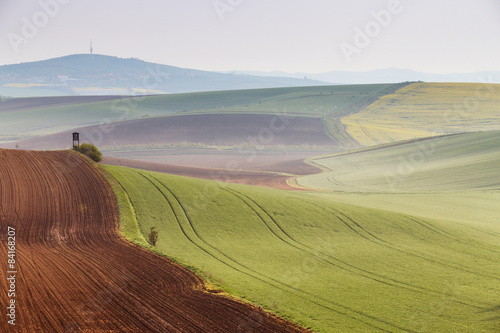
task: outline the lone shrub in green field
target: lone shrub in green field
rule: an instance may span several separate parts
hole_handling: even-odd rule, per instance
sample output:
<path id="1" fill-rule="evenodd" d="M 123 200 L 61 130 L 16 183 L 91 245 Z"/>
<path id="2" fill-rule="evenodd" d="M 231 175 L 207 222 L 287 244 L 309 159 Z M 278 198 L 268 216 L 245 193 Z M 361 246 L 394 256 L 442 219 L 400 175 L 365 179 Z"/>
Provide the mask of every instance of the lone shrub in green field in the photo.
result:
<path id="1" fill-rule="evenodd" d="M 87 156 L 96 162 L 100 162 L 102 159 L 102 154 L 95 145 L 88 143 L 83 143 L 79 146 L 73 146 L 73 149 Z"/>
<path id="2" fill-rule="evenodd" d="M 156 245 L 158 238 L 158 230 L 156 230 L 156 226 L 154 226 L 150 228 L 150 232 L 148 236 L 148 241 L 152 246 L 156 246 Z"/>

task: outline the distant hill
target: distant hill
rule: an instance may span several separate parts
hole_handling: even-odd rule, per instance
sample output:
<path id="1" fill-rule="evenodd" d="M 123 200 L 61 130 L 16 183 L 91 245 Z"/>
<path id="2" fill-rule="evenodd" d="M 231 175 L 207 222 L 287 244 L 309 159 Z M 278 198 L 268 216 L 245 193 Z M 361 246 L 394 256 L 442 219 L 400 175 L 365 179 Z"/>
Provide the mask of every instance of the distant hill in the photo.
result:
<path id="1" fill-rule="evenodd" d="M 209 91 L 244 89 L 324 85 L 324 82 L 306 79 L 275 77 L 262 77 L 250 75 L 221 73 L 182 68 L 146 62 L 135 58 L 124 59 L 116 57 L 101 55 L 80 54 L 66 56 L 42 61 L 0 66 L 0 95 L 16 97 L 46 96 L 87 95 L 128 95 Z"/>
<path id="2" fill-rule="evenodd" d="M 306 77 L 309 79 L 318 80 L 334 84 L 363 84 L 386 83 L 393 83 L 409 81 L 440 82 L 477 82 L 500 83 L 500 71 L 488 71 L 465 73 L 455 73 L 447 74 L 425 73 L 406 69 L 390 68 L 367 71 L 361 71 L 357 72 L 351 71 L 336 71 L 321 73 L 289 73 L 276 71 L 272 72 L 244 71 L 232 71 L 229 73 L 234 73 L 263 76 L 275 76 L 295 78 L 302 78 Z"/>

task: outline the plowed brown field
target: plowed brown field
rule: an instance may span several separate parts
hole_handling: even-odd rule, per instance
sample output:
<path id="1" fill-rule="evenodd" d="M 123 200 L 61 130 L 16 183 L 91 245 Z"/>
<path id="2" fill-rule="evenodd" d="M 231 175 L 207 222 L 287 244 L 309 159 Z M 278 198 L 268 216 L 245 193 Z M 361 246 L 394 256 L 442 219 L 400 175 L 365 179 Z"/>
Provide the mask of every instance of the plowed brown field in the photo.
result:
<path id="1" fill-rule="evenodd" d="M 0 292 L 2 308 L 0 323 L 0 332 L 302 332 L 303 330 L 257 308 L 205 291 L 203 281 L 189 271 L 170 261 L 122 240 L 118 232 L 118 214 L 116 202 L 110 186 L 95 167 L 72 152 L 37 152 L 0 150 L 0 266 Z M 7 226 L 16 228 L 16 327 L 7 324 L 6 308 L 8 300 L 7 291 Z"/>

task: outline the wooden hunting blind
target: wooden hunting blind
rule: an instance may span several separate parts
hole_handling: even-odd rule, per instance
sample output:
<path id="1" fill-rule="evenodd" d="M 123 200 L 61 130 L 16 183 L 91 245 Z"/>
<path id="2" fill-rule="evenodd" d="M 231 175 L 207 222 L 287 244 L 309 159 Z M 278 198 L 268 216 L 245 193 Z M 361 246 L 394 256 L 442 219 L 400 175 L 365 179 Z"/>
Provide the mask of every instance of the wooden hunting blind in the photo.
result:
<path id="1" fill-rule="evenodd" d="M 79 134 L 78 132 L 74 132 L 73 134 L 72 132 L 73 138 L 73 147 L 79 147 Z"/>

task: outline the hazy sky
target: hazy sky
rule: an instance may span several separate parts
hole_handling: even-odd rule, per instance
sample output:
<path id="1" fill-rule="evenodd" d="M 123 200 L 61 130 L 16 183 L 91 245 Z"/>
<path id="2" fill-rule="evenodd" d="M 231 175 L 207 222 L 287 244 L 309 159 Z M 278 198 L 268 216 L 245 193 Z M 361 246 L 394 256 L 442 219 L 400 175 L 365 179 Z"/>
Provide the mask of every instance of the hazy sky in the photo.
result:
<path id="1" fill-rule="evenodd" d="M 94 53 L 110 55 L 126 58 L 135 57 L 148 61 L 183 67 L 210 70 L 247 70 L 301 72 L 323 72 L 335 70 L 366 70 L 393 67 L 440 73 L 500 70 L 500 0 L 243 0 L 0 0 L 0 65 L 46 59 L 71 54 L 89 52 L 89 41 L 93 41 Z"/>

